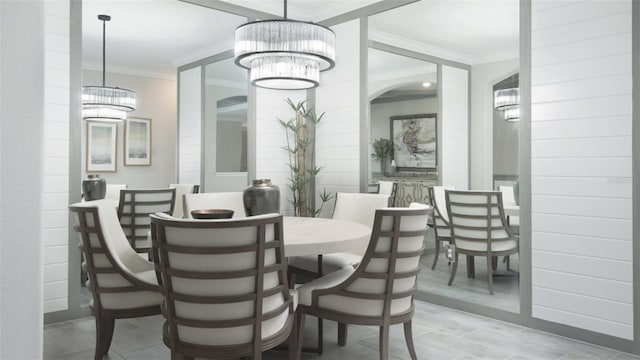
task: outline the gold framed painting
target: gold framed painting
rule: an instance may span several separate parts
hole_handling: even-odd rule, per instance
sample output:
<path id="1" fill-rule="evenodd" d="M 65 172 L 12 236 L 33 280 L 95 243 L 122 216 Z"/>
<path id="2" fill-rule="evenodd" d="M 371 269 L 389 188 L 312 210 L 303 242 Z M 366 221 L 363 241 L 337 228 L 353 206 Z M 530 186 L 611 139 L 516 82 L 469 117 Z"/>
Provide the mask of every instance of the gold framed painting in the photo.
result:
<path id="1" fill-rule="evenodd" d="M 124 146 L 124 165 L 129 166 L 151 166 L 151 119 L 146 118 L 128 117 L 125 123 Z"/>
<path id="2" fill-rule="evenodd" d="M 115 172 L 117 168 L 116 165 L 117 153 L 116 149 L 117 135 L 117 123 L 97 122 L 87 122 L 86 127 L 87 132 L 86 141 L 86 172 Z"/>

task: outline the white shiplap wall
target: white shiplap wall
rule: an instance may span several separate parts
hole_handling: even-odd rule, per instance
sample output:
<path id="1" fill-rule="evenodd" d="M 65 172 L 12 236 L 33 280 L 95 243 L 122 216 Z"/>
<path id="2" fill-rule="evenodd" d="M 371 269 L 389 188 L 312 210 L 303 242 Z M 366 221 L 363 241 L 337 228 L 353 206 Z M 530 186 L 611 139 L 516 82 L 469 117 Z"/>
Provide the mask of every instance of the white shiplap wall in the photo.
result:
<path id="1" fill-rule="evenodd" d="M 365 130 L 360 128 L 360 118 L 365 115 L 360 113 L 360 57 L 359 53 L 360 33 L 360 20 L 354 20 L 331 27 L 336 34 L 336 67 L 321 74 L 321 84 L 316 90 L 316 106 L 319 113 L 327 112 L 317 129 L 317 140 L 316 165 L 324 167 L 317 180 L 317 191 L 325 189 L 329 192 L 359 192 L 360 172 L 360 132 Z M 332 213 L 333 202 L 324 207 L 323 216 L 328 216 Z M 316 203 L 321 204 L 318 198 Z"/>
<path id="2" fill-rule="evenodd" d="M 179 136 L 178 140 L 179 144 L 178 149 L 178 183 L 201 184 L 201 143 L 202 133 L 201 129 L 202 119 L 202 93 L 201 89 L 202 77 L 202 67 L 196 67 L 179 73 L 179 117 L 178 126 Z"/>
<path id="3" fill-rule="evenodd" d="M 469 126 L 468 121 L 469 117 L 468 112 L 469 74 L 468 70 L 449 66 L 442 66 L 442 108 L 440 112 L 442 119 L 442 164 L 438 164 L 441 174 L 442 185 L 453 186 L 458 190 L 469 189 L 469 175 L 468 132 Z"/>
<path id="4" fill-rule="evenodd" d="M 68 309 L 68 246 L 69 162 L 69 110 L 70 98 L 69 94 L 70 82 L 70 6 L 69 1 L 45 1 L 44 6 L 45 57 L 44 62 L 45 106 L 44 117 L 44 152 L 43 223 L 44 287 L 44 313 Z"/>
<path id="5" fill-rule="evenodd" d="M 277 185 L 280 190 L 280 213 L 284 215 L 293 215 L 293 208 L 289 201 L 292 197 L 288 187 L 290 175 L 288 152 L 282 149 L 286 144 L 286 136 L 284 128 L 280 125 L 278 118 L 287 121 L 296 115 L 285 100 L 290 98 L 295 104 L 306 99 L 306 91 L 287 91 L 256 88 L 256 155 L 256 177 L 271 179 L 272 184 Z"/>
<path id="6" fill-rule="evenodd" d="M 531 120 L 532 228 L 532 313 L 534 317 L 626 339 L 633 339 L 632 206 L 632 151 L 631 0 L 554 2 L 534 0 L 532 4 L 532 116 Z"/>

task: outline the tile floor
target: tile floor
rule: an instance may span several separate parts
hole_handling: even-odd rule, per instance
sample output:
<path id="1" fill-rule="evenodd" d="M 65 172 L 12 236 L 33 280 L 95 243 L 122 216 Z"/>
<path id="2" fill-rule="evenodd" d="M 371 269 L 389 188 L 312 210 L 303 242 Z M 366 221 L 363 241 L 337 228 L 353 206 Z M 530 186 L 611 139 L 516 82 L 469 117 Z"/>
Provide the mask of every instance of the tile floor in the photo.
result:
<path id="1" fill-rule="evenodd" d="M 568 360 L 572 359 L 619 360 L 640 359 L 635 356 L 519 326 L 417 301 L 413 327 L 416 350 L 420 359 L 440 360 L 453 359 L 509 359 L 514 360 L 555 359 Z M 170 359 L 169 351 L 161 340 L 161 325 L 163 321 L 161 315 L 138 319 L 118 320 L 109 354 L 105 359 L 118 360 L 157 360 Z M 44 329 L 44 359 L 76 360 L 93 358 L 95 336 L 94 321 L 92 317 L 46 325 Z M 346 347 L 338 347 L 336 341 L 337 328 L 334 322 L 325 321 L 325 350 L 322 356 L 304 353 L 301 359 L 345 360 L 378 358 L 378 332 L 376 327 L 350 326 L 349 339 Z M 404 340 L 402 326 L 394 326 L 391 333 L 390 346 L 390 359 L 409 359 Z M 305 331 L 305 343 L 315 344 L 315 319 L 307 319 Z M 266 360 L 287 359 L 287 353 L 282 351 L 269 351 L 263 356 Z"/>

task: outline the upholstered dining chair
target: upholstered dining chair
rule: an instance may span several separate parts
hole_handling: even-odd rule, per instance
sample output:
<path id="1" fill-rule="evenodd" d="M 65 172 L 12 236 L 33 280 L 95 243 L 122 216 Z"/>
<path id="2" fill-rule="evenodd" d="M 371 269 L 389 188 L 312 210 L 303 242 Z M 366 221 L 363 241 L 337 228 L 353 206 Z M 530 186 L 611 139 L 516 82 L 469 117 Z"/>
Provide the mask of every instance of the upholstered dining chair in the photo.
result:
<path id="1" fill-rule="evenodd" d="M 244 207 L 243 196 L 243 192 L 213 192 L 209 193 L 185 194 L 184 199 L 184 214 L 185 218 L 192 218 L 191 213 L 192 210 L 210 209 L 226 209 L 234 211 L 233 218 L 239 218 L 246 217 L 246 213 Z"/>
<path id="2" fill-rule="evenodd" d="M 117 206 L 120 199 L 120 190 L 128 189 L 127 188 L 127 184 L 107 184 L 105 196 L 105 199 L 109 199 L 113 201 L 116 205 Z"/>
<path id="3" fill-rule="evenodd" d="M 403 324 L 406 342 L 411 359 L 417 359 L 413 344 L 411 323 L 414 311 L 414 297 L 417 287 L 417 275 L 421 268 L 419 260 L 423 250 L 423 242 L 427 229 L 427 218 L 433 208 L 425 204 L 412 203 L 409 208 L 386 208 L 376 210 L 372 233 L 368 248 L 357 268 L 345 268 L 312 281 L 297 288 L 299 297 L 298 312 L 298 344 L 302 343 L 302 327 L 305 313 L 316 317 L 338 321 L 338 344 L 342 346 L 346 344 L 346 324 L 372 325 L 380 327 L 379 346 L 380 359 L 388 359 L 389 333 L 390 325 Z"/>
<path id="4" fill-rule="evenodd" d="M 121 225 L 132 247 L 139 253 L 148 253 L 150 245 L 148 239 L 150 227 L 150 220 L 149 215 L 160 212 L 169 214 L 173 213 L 175 202 L 176 192 L 176 188 L 161 188 L 159 189 L 126 189 L 120 191 L 120 200 L 118 206 L 118 217 Z"/>
<path id="5" fill-rule="evenodd" d="M 396 207 L 398 183 L 395 181 L 384 181 L 382 180 L 378 182 L 378 194 L 384 194 L 389 196 L 389 207 Z"/>
<path id="6" fill-rule="evenodd" d="M 515 198 L 514 190 L 514 186 L 499 186 L 498 189 L 502 194 L 503 199 L 503 203 L 505 206 L 510 205 L 517 205 Z M 519 226 L 519 216 L 509 216 L 507 219 L 510 226 L 515 227 Z"/>
<path id="7" fill-rule="evenodd" d="M 173 211 L 172 216 L 177 218 L 181 218 L 185 217 L 184 214 L 184 194 L 192 194 L 199 193 L 200 186 L 196 184 L 170 184 L 168 188 L 176 188 L 176 193 L 175 202 Z"/>
<path id="8" fill-rule="evenodd" d="M 493 267 L 494 257 L 511 255 L 518 252 L 518 239 L 513 234 L 506 220 L 501 191 L 463 191 L 447 190 L 445 195 L 451 230 L 451 239 L 456 248 L 455 259 L 448 284 L 452 284 L 456 274 L 459 254 L 464 254 L 468 256 L 468 261 L 474 266 L 473 257 L 478 256 L 487 257 L 487 275 L 489 291 L 493 295 Z"/>
<path id="9" fill-rule="evenodd" d="M 441 247 L 444 242 L 451 243 L 451 230 L 449 224 L 448 215 L 446 206 L 445 193 L 446 190 L 452 190 L 456 188 L 453 186 L 430 186 L 428 190 L 430 204 L 433 208 L 433 223 L 435 238 L 435 251 L 434 258 L 431 269 L 434 270 L 438 261 L 439 255 L 441 251 Z"/>
<path id="10" fill-rule="evenodd" d="M 92 299 L 89 306 L 96 322 L 96 345 L 94 357 L 98 360 L 108 353 L 112 338 L 116 319 L 137 317 L 160 314 L 160 304 L 164 298 L 160 295 L 153 264 L 142 258 L 132 249 L 120 226 L 113 201 L 106 199 L 72 204 L 69 208 L 74 217 L 75 223 L 73 228 L 80 236 L 80 248 L 83 254 L 83 267 L 88 274 L 87 288 L 91 289 Z"/>
<path id="11" fill-rule="evenodd" d="M 296 355 L 295 310 L 296 306 L 295 295 L 290 293 L 287 282 L 283 235 L 282 215 L 268 214 L 236 219 L 206 220 L 176 219 L 164 214 L 151 215 L 154 258 L 162 292 L 165 298 L 162 310 L 166 321 L 163 327 L 163 342 L 171 349 L 171 359 L 200 357 L 220 359 L 247 357 L 258 360 L 262 358 L 262 352 L 289 340 L 289 358 L 294 359 Z"/>

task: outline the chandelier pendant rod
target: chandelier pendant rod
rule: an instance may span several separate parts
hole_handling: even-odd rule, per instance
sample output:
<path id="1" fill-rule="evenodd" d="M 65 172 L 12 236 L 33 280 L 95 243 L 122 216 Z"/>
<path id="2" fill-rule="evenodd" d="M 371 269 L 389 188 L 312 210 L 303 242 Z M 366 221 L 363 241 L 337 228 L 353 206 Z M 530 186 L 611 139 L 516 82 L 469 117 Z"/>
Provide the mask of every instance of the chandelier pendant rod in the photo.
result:
<path id="1" fill-rule="evenodd" d="M 287 0 L 284 0 L 284 20 L 287 20 Z"/>
<path id="2" fill-rule="evenodd" d="M 103 23 L 103 31 L 102 58 L 102 86 L 105 87 L 106 81 L 105 81 L 106 55 L 106 23 L 107 19 L 102 19 Z"/>

